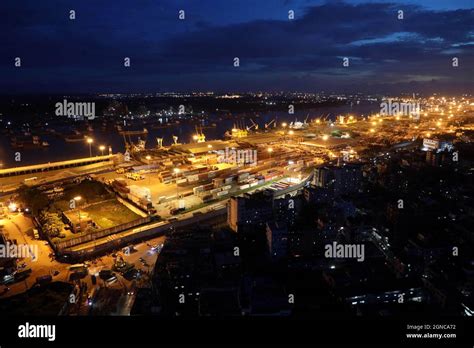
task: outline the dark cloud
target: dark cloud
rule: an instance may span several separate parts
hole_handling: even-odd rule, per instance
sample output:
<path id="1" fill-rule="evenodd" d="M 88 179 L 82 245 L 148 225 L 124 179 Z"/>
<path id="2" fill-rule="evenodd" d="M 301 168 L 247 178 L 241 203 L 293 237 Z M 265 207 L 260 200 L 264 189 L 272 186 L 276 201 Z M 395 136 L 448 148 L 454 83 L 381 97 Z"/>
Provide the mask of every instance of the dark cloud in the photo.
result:
<path id="1" fill-rule="evenodd" d="M 249 8 L 253 2 L 242 1 L 242 6 L 236 7 L 236 2 L 229 2 L 229 11 L 218 2 L 160 1 L 144 0 L 132 7 L 129 1 L 119 0 L 114 2 L 85 0 L 80 2 L 50 1 L 43 3 L 28 1 L 22 4 L 10 0 L 3 4 L 6 15 L 0 24 L 0 37 L 3 53 L 0 58 L 1 90 L 7 92 L 93 92 L 179 90 L 199 89 L 242 90 L 255 89 L 318 90 L 325 86 L 344 91 L 359 86 L 391 89 L 413 87 L 423 90 L 424 86 L 458 91 L 472 88 L 474 54 L 472 26 L 474 15 L 473 9 L 431 9 L 411 4 L 377 3 L 360 3 L 353 5 L 340 1 L 313 5 L 304 1 L 262 1 Z M 286 18 L 289 6 L 296 8 L 296 19 L 291 21 Z M 20 70 L 13 67 L 13 57 L 22 57 L 23 66 Z M 460 58 L 460 66 L 454 69 L 450 63 L 454 54 Z M 178 9 L 186 9 L 186 21 L 177 19 Z M 130 57 L 133 65 L 128 69 L 123 67 L 123 57 Z M 71 22 L 67 16 L 71 8 L 76 10 L 77 19 Z M 350 68 L 342 68 L 342 57 L 350 57 Z M 233 57 L 240 57 L 240 68 L 233 67 Z M 397 19 L 397 10 L 404 10 L 404 20 Z"/>

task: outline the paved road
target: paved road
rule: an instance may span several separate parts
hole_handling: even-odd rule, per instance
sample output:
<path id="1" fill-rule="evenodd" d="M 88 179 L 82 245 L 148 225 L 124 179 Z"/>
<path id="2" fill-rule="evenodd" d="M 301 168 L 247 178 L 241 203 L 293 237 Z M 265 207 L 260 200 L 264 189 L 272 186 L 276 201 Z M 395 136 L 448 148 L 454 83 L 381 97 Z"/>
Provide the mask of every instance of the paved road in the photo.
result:
<path id="1" fill-rule="evenodd" d="M 33 271 L 26 280 L 12 284 L 7 285 L 0 285 L 0 297 L 5 298 L 25 291 L 33 286 L 36 282 L 37 277 L 50 274 L 52 276 L 56 270 L 60 273 L 53 277 L 53 281 L 60 281 L 69 282 L 70 271 L 68 270 L 69 264 L 61 263 L 54 259 L 53 252 L 47 241 L 35 240 L 32 232 L 33 224 L 30 218 L 20 213 L 8 214 L 7 218 L 0 220 L 0 225 L 4 225 L 4 232 L 7 238 L 11 240 L 16 239 L 18 244 L 28 244 L 37 254 L 35 258 L 26 258 L 17 260 L 19 265 L 26 263 L 25 269 L 30 269 Z M 162 236 L 149 240 L 148 242 L 138 244 L 133 248 L 136 250 L 128 255 L 120 253 L 126 261 L 134 265 L 136 269 L 140 270 L 144 273 L 152 269 L 156 261 L 159 253 L 151 251 L 150 245 L 163 244 L 166 238 Z M 92 266 L 89 269 L 89 274 L 98 274 L 101 269 L 111 269 L 114 263 L 114 259 L 110 254 L 90 261 Z M 132 284 L 118 274 L 119 281 L 112 286 L 127 288 Z M 92 289 L 92 284 L 91 277 L 89 276 L 82 280 L 88 284 L 88 289 Z M 140 258 L 143 258 L 145 265 L 140 262 Z M 9 291 L 5 292 L 6 287 L 10 287 Z"/>

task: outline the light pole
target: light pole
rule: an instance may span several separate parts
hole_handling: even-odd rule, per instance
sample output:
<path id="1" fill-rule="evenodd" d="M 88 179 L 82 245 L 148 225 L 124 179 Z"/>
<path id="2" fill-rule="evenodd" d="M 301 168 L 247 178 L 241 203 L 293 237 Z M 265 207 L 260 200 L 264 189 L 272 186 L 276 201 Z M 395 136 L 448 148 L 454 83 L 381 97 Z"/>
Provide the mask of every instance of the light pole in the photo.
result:
<path id="1" fill-rule="evenodd" d="M 269 147 L 271 148 L 267 148 L 269 149 L 267 150 L 269 154 L 270 160 L 272 155 L 273 149 L 274 148 Z"/>
<path id="2" fill-rule="evenodd" d="M 89 149 L 90 157 L 92 157 L 91 144 L 92 146 L 93 140 L 92 138 L 87 138 L 87 142 L 89 145 Z"/>
<path id="3" fill-rule="evenodd" d="M 208 144 L 207 146 L 209 150 L 208 151 L 208 155 L 206 155 L 206 164 L 209 164 L 209 153 L 210 153 L 213 146 L 211 145 L 213 144 Z"/>
<path id="4" fill-rule="evenodd" d="M 105 155 L 103 153 L 105 149 L 105 146 L 103 145 L 102 144 L 99 148 L 99 149 L 101 152 L 101 156 Z"/>
<path id="5" fill-rule="evenodd" d="M 148 185 L 151 185 L 151 172 L 147 174 L 148 178 Z M 149 166 L 150 164 L 151 156 L 149 155 L 148 155 L 145 157 L 148 163 Z"/>
<path id="6" fill-rule="evenodd" d="M 179 200 L 178 191 L 178 182 L 177 184 L 178 173 L 180 172 L 179 168 L 174 168 L 173 170 L 175 174 L 176 180 L 176 193 L 177 207 L 177 209 L 179 205 L 178 198 Z"/>
<path id="7" fill-rule="evenodd" d="M 76 207 L 78 211 L 79 225 L 80 229 L 81 227 L 81 220 L 80 209 L 77 207 Z M 77 196 L 73 198 L 75 199 L 74 200 L 75 202 L 79 202 L 82 198 L 81 196 Z"/>

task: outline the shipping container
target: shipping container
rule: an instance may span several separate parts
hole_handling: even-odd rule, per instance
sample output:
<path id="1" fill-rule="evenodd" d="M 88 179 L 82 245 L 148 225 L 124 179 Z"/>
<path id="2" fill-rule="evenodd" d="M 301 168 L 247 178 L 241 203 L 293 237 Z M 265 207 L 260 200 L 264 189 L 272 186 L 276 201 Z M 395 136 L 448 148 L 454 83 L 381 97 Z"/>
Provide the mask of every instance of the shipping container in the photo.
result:
<path id="1" fill-rule="evenodd" d="M 228 191 L 220 191 L 222 192 L 218 192 L 217 195 L 219 197 L 223 196 L 228 194 Z"/>
<path id="2" fill-rule="evenodd" d="M 202 174 L 198 174 L 198 181 L 203 181 L 208 179 L 208 174 L 206 173 Z"/>
<path id="3" fill-rule="evenodd" d="M 210 184 L 203 185 L 203 189 L 206 190 L 210 190 L 214 188 L 214 187 L 212 183 Z"/>
<path id="4" fill-rule="evenodd" d="M 195 175 L 191 175 L 187 177 L 188 181 L 191 182 L 197 182 L 199 179 L 199 177 L 196 173 Z"/>
<path id="5" fill-rule="evenodd" d="M 215 188 L 219 187 L 224 184 L 224 179 L 222 178 L 214 178 L 213 181 L 212 181 Z"/>
<path id="6" fill-rule="evenodd" d="M 139 198 L 146 198 L 147 200 L 151 200 L 151 190 L 148 188 L 135 185 L 131 185 L 129 186 L 130 194 Z"/>
<path id="7" fill-rule="evenodd" d="M 208 202 L 212 200 L 213 199 L 212 195 L 206 195 L 202 197 L 202 201 L 204 202 Z"/>

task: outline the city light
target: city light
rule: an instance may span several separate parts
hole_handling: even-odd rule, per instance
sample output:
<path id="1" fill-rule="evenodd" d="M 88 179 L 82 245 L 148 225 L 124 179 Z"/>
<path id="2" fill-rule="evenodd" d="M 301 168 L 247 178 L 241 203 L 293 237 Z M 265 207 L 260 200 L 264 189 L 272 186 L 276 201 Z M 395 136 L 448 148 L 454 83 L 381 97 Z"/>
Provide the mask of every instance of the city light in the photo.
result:
<path id="1" fill-rule="evenodd" d="M 89 145 L 89 157 L 92 157 L 92 152 L 91 148 L 92 150 L 91 146 L 93 142 L 93 139 L 91 138 L 87 138 L 86 141 Z"/>
<path id="2" fill-rule="evenodd" d="M 10 6 L 4 20 L 9 71 L 3 78 L 5 107 L 0 107 L 0 241 L 0 302 L 5 321 L 1 337 L 24 343 L 86 344 L 90 342 L 113 344 L 150 339 L 159 342 L 201 341 L 186 328 L 203 323 L 205 340 L 222 341 L 209 319 L 214 317 L 229 329 L 228 341 L 248 332 L 225 323 L 225 318 L 267 318 L 272 329 L 252 325 L 267 344 L 284 339 L 296 347 L 307 335 L 310 343 L 369 340 L 384 345 L 422 342 L 457 343 L 466 340 L 465 325 L 434 319 L 439 314 L 474 316 L 474 265 L 472 239 L 472 180 L 474 173 L 474 96 L 470 80 L 472 33 L 467 24 L 472 12 L 465 0 L 456 0 L 444 5 L 416 1 L 379 5 L 372 1 L 255 1 L 250 10 L 245 2 L 212 0 L 176 6 L 154 0 L 136 7 L 130 2 L 114 2 L 114 16 L 107 16 L 110 5 L 100 1 L 79 8 L 35 6 L 33 16 L 20 0 Z M 131 319 L 111 332 L 104 323 L 120 315 Z M 303 320 L 327 318 L 313 329 L 296 331 L 290 326 L 305 327 Z M 70 334 L 51 317 L 89 318 L 70 321 Z M 11 246 L 27 249 L 36 257 L 7 254 Z M 13 18 L 22 18 L 29 29 L 25 32 L 9 25 Z M 92 38 L 92 44 L 83 46 L 76 38 Z M 45 35 L 55 44 L 37 45 Z M 180 330 L 177 335 L 160 321 Z M 238 41 L 251 40 L 246 50 Z M 281 318 L 281 325 L 272 325 L 275 317 Z M 404 314 L 414 315 L 408 324 Z M 31 59 L 39 56 L 43 65 Z"/>
<path id="3" fill-rule="evenodd" d="M 8 205 L 8 209 L 12 212 L 15 212 L 17 209 L 18 208 L 16 203 L 12 202 Z"/>

